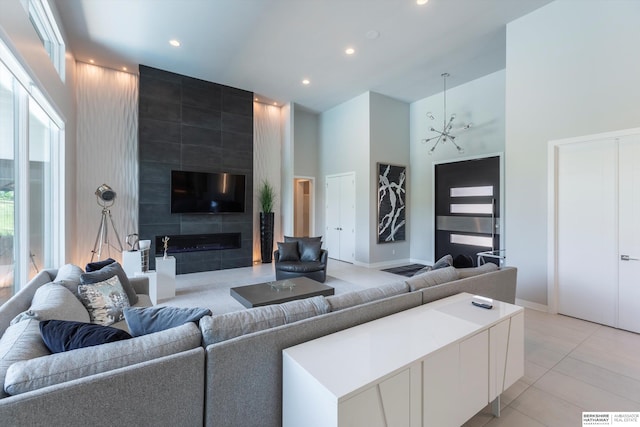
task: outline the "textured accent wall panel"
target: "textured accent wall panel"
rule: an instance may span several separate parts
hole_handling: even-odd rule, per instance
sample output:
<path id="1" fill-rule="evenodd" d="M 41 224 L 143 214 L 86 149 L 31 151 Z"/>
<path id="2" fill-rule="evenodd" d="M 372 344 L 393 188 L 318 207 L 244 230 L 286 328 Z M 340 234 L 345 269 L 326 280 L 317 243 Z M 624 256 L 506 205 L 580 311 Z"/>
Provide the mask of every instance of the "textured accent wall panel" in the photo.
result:
<path id="1" fill-rule="evenodd" d="M 255 142 L 254 153 L 254 188 L 259 189 L 262 184 L 263 180 L 267 180 L 273 187 L 276 193 L 276 202 L 274 206 L 274 245 L 277 249 L 277 242 L 282 240 L 281 207 L 281 168 L 282 164 L 281 157 L 281 108 L 260 103 L 254 102 L 253 106 L 254 112 L 254 138 Z M 254 196 L 254 218 L 256 218 L 253 229 L 253 260 L 261 261 L 259 214 L 261 210 L 257 192 Z"/>
<path id="2" fill-rule="evenodd" d="M 95 190 L 104 183 L 108 184 L 117 194 L 114 205 L 110 208 L 115 228 L 111 228 L 110 221 L 108 234 L 111 242 L 118 249 L 103 247 L 102 259 L 109 257 L 120 260 L 121 256 L 116 240 L 115 231 L 119 233 L 123 247 L 127 246 L 124 241 L 126 235 L 138 230 L 138 164 L 137 160 L 138 110 L 138 78 L 134 75 L 79 62 L 76 66 L 77 133 L 76 178 L 76 237 L 73 262 L 81 266 L 90 261 L 101 218 L 101 208 L 96 202 Z"/>
<path id="3" fill-rule="evenodd" d="M 145 66 L 140 64 L 139 123 L 139 166 L 140 170 L 139 227 L 140 238 L 152 240 L 151 269 L 155 264 L 155 236 L 241 232 L 241 249 L 233 249 L 175 254 L 177 274 L 250 266 L 253 258 L 253 93 Z M 246 175 L 246 201 L 245 212 L 214 215 L 200 214 L 170 214 L 170 176 L 171 170 L 233 173 Z"/>

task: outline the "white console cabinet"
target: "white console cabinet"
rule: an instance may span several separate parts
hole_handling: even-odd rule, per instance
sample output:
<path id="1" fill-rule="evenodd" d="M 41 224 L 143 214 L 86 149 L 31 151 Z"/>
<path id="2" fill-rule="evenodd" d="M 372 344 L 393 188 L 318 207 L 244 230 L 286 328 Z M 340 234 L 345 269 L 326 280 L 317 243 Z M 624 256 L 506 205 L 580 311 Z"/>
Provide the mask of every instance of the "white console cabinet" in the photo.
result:
<path id="1" fill-rule="evenodd" d="M 496 301 L 491 311 L 471 305 L 472 294 L 460 294 L 367 323 L 283 350 L 283 426 L 448 426 L 460 426 L 490 402 L 496 402 L 495 409 L 499 409 L 499 394 L 524 375 L 524 313 L 521 307 Z"/>

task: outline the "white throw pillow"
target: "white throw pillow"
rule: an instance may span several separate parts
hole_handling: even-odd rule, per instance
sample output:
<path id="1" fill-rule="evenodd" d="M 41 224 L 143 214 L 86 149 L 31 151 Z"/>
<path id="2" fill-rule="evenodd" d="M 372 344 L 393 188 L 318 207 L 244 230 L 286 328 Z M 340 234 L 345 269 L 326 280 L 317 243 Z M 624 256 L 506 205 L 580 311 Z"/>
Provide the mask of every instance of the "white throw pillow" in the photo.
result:
<path id="1" fill-rule="evenodd" d="M 59 320 L 86 322 L 90 321 L 89 313 L 85 307 L 71 291 L 62 285 L 57 283 L 48 283 L 38 288 L 35 293 L 30 306 L 29 310 L 19 314 L 11 321 L 11 325 L 27 319 L 34 319 L 39 321 L 50 320 L 54 319 Z"/>
<path id="2" fill-rule="evenodd" d="M 412 291 L 416 291 L 425 288 L 438 285 L 456 280 L 459 278 L 457 271 L 453 266 L 433 270 L 410 278 L 406 280 L 406 282 Z"/>
<path id="3" fill-rule="evenodd" d="M 461 279 L 491 272 L 496 271 L 499 269 L 497 265 L 490 262 L 488 262 L 478 267 L 465 268 L 461 268 L 457 269 L 459 277 Z"/>
<path id="4" fill-rule="evenodd" d="M 8 327 L 0 339 L 0 385 L 4 384 L 6 375 L 9 367 L 18 362 L 32 359 L 51 354 L 44 342 L 41 336 L 39 326 L 39 321 L 30 319 Z M 7 396 L 2 386 L 0 386 L 0 398 Z"/>
<path id="5" fill-rule="evenodd" d="M 58 283 L 70 290 L 76 297 L 78 296 L 77 291 L 77 287 L 80 283 L 80 278 L 84 271 L 79 267 L 72 264 L 66 264 L 59 268 L 56 277 L 52 282 Z"/>

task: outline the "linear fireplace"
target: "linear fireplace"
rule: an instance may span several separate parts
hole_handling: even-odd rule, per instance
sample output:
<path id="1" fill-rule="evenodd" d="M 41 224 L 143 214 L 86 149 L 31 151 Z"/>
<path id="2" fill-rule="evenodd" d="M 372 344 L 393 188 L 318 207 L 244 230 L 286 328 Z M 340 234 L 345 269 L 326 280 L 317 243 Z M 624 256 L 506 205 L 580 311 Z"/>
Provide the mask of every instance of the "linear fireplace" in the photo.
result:
<path id="1" fill-rule="evenodd" d="M 169 235 L 168 248 L 167 253 L 170 254 L 189 252 L 210 251 L 215 250 L 236 249 L 241 248 L 241 233 L 216 233 L 212 234 L 176 235 Z M 155 236 L 155 241 L 156 255 L 162 255 L 164 250 L 164 246 L 162 239 L 166 236 Z"/>

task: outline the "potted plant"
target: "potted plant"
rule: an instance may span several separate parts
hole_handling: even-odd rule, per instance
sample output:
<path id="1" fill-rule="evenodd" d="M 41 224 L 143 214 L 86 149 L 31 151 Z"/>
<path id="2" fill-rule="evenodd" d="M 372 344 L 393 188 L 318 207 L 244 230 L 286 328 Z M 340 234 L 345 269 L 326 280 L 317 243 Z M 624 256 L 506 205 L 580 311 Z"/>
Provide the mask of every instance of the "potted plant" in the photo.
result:
<path id="1" fill-rule="evenodd" d="M 273 244 L 274 224 L 274 214 L 273 209 L 275 198 L 275 190 L 267 180 L 264 179 L 258 193 L 260 206 L 261 206 L 260 219 L 260 234 L 261 258 L 263 263 L 272 263 Z"/>

